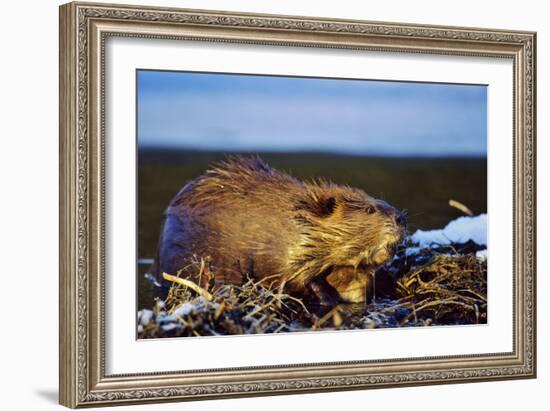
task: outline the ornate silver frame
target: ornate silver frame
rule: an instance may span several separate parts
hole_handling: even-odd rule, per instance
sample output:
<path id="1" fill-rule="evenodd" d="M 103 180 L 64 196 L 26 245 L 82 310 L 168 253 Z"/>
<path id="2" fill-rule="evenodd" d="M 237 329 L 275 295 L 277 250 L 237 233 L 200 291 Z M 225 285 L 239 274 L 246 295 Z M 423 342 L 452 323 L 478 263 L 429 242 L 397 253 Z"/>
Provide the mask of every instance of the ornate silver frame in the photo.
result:
<path id="1" fill-rule="evenodd" d="M 528 32 L 325 19 L 299 17 L 82 3 L 70 3 L 60 7 L 60 404 L 75 407 L 293 393 L 525 378 L 536 377 L 535 236 L 535 136 L 536 34 Z M 104 366 L 103 267 L 104 218 L 103 73 L 105 39 L 110 36 L 124 36 L 293 46 L 322 47 L 496 57 L 512 59 L 514 66 L 514 274 L 514 348 L 512 352 L 479 355 L 313 364 L 132 375 L 106 375 Z"/>

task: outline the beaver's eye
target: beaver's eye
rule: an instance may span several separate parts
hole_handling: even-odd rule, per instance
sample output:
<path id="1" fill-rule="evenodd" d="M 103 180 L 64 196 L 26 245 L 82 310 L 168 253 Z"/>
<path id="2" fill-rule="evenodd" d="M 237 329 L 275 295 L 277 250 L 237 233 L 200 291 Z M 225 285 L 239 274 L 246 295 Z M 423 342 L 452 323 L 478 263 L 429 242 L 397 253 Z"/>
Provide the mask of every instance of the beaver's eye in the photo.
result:
<path id="1" fill-rule="evenodd" d="M 373 206 L 368 206 L 366 209 L 367 214 L 371 214 L 375 213 L 376 210 L 375 209 Z"/>

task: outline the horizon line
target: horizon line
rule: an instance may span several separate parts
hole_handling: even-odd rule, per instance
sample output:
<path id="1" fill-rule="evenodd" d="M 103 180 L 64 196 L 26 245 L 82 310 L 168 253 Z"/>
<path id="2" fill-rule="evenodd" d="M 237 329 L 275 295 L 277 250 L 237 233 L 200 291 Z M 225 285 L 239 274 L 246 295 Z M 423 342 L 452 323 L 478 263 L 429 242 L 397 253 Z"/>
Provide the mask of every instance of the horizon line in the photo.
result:
<path id="1" fill-rule="evenodd" d="M 263 150 L 248 150 L 244 149 L 226 150 L 206 149 L 164 145 L 160 146 L 145 145 L 137 146 L 138 151 L 169 151 L 208 154 L 281 154 L 296 155 L 303 154 L 326 155 L 333 155 L 355 157 L 403 158 L 426 158 L 430 159 L 443 158 L 460 158 L 487 159 L 487 154 L 463 152 L 464 153 L 447 153 L 443 154 L 431 153 L 420 154 L 416 153 L 405 153 L 375 152 L 352 152 L 345 150 L 302 149 L 286 150 L 267 149 Z"/>

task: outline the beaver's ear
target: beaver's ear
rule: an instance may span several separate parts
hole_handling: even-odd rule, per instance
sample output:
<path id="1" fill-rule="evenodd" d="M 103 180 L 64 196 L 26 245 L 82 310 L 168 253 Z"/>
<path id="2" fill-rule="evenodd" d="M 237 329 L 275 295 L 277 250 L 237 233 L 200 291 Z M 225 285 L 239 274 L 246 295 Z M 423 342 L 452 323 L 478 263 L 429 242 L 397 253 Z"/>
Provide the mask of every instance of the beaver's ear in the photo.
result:
<path id="1" fill-rule="evenodd" d="M 322 214 L 322 216 L 326 216 L 330 215 L 334 212 L 336 205 L 336 199 L 333 197 L 329 197 L 327 198 L 321 199 L 320 210 Z"/>
<path id="2" fill-rule="evenodd" d="M 307 198 L 299 202 L 298 209 L 304 210 L 309 212 L 313 214 L 318 217 L 327 217 L 333 214 L 336 207 L 336 198 L 332 196 L 308 196 Z"/>

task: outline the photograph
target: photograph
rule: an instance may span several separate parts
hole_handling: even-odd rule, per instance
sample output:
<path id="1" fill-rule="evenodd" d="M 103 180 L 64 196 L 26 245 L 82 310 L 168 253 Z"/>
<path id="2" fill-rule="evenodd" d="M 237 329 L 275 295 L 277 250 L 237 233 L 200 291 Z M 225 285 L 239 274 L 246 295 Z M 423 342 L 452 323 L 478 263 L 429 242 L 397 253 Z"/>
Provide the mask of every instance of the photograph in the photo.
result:
<path id="1" fill-rule="evenodd" d="M 139 69 L 135 70 L 137 167 L 136 338 L 195 337 L 411 327 L 484 325 L 488 323 L 487 158 L 487 85 L 348 78 L 312 77 Z"/>
<path id="2" fill-rule="evenodd" d="M 173 5 L 153 6 L 73 2 L 59 6 L 59 97 L 57 116 L 47 116 L 59 129 L 59 161 L 59 276 L 58 303 L 58 340 L 59 403 L 72 408 L 378 389 L 407 387 L 406 407 L 417 389 L 411 387 L 537 378 L 537 35 L 538 23 L 513 18 L 481 21 L 492 13 L 455 12 L 449 21 L 436 8 L 397 16 L 395 6 L 382 13 L 339 5 L 323 11 L 277 8 L 237 7 L 237 11 Z M 41 190 L 34 167 L 28 182 L 19 187 L 33 194 L 34 209 Z M 17 126 L 32 124 L 43 141 L 43 122 L 17 122 Z M 44 86 L 56 89 L 56 81 L 44 81 Z"/>

